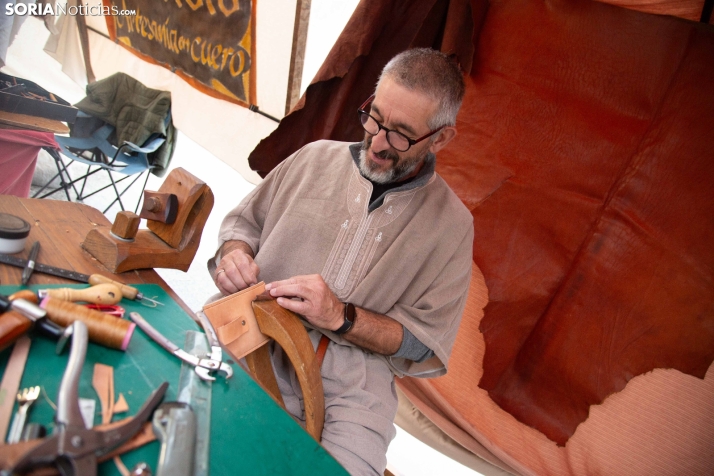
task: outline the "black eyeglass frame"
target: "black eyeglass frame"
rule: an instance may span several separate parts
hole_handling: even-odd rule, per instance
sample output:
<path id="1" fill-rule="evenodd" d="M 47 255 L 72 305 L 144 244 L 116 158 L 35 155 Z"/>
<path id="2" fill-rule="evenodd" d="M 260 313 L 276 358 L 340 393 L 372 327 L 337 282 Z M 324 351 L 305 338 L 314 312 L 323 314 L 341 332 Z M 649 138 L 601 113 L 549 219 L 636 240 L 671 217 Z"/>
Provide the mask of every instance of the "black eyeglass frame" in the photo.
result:
<path id="1" fill-rule="evenodd" d="M 385 130 L 386 138 L 391 147 L 400 152 L 406 152 L 414 145 L 426 139 L 445 128 L 447 126 L 442 126 L 417 139 L 412 139 L 400 132 L 386 127 L 372 116 L 364 109 L 374 100 L 375 96 L 373 93 L 358 109 L 358 116 L 363 129 L 370 135 L 375 136 L 379 134 L 380 130 Z M 394 146 L 389 139 L 389 134 L 392 133 L 398 134 L 406 139 L 409 145 L 406 149 L 401 150 Z M 378 125 L 378 131 L 374 134 L 368 131 L 364 128 L 364 124 L 361 119 L 363 114 L 368 116 Z"/>

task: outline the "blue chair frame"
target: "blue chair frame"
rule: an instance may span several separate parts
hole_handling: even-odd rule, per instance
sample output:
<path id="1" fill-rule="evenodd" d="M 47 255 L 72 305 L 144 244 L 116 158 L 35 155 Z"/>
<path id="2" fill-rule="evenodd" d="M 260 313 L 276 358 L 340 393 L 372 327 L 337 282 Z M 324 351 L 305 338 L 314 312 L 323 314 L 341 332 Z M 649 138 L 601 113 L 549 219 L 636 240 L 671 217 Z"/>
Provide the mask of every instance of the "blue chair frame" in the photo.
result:
<path id="1" fill-rule="evenodd" d="M 142 146 L 126 141 L 118 147 L 108 140 L 116 128 L 112 125 L 105 123 L 88 137 L 71 137 L 55 135 L 55 139 L 60 146 L 60 152 L 71 161 L 67 164 L 56 150 L 45 148 L 54 159 L 58 172 L 48 183 L 34 194 L 32 198 L 45 198 L 63 189 L 68 199 L 71 202 L 70 189 L 74 191 L 77 201 L 81 201 L 110 187 L 114 190 L 116 197 L 102 212 L 106 213 L 117 201 L 123 212 L 125 207 L 121 197 L 145 174 L 140 197 L 133 212 L 137 213 L 152 167 L 150 157 L 165 141 L 165 136 L 153 133 Z M 90 193 L 85 194 L 86 181 L 89 177 L 102 170 L 106 171 L 111 183 Z M 72 161 L 87 165 L 87 172 L 77 178 L 71 178 L 68 167 Z M 40 196 L 56 178 L 60 178 L 60 186 Z M 133 177 L 128 185 L 120 189 L 117 185 Z M 80 112 L 77 117 L 89 118 L 87 114 Z M 167 126 L 171 118 L 169 112 L 165 120 Z M 112 174 L 119 174 L 124 176 L 117 178 Z M 81 182 L 79 189 L 75 185 Z"/>

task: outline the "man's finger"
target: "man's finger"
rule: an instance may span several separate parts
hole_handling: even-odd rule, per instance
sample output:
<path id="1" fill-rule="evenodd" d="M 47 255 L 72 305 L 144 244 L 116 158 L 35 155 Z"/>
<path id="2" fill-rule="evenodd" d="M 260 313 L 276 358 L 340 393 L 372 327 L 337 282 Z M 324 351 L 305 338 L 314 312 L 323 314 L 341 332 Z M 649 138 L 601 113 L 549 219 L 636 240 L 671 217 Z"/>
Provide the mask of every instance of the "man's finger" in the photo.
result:
<path id="1" fill-rule="evenodd" d="M 302 315 L 308 315 L 311 305 L 308 301 L 300 301 L 291 299 L 284 297 L 278 297 L 277 302 L 281 307 Z"/>
<path id="2" fill-rule="evenodd" d="M 240 263 L 236 266 L 237 273 L 246 285 L 252 285 L 257 283 L 257 266 L 253 263 L 248 263 L 244 262 Z"/>
<path id="3" fill-rule="evenodd" d="M 226 278 L 219 277 L 216 281 L 217 286 L 223 295 L 229 295 L 234 293 L 239 290 L 232 281 Z"/>
<path id="4" fill-rule="evenodd" d="M 227 263 L 225 268 L 217 268 L 215 276 L 215 282 L 223 294 L 232 294 L 248 287 L 244 279 L 238 270 L 228 264 Z"/>
<path id="5" fill-rule="evenodd" d="M 269 290 L 271 296 L 276 297 L 282 296 L 291 297 L 298 297 L 305 300 L 310 300 L 311 295 L 310 289 L 305 286 L 301 284 L 283 284 L 285 285 L 271 286 Z"/>

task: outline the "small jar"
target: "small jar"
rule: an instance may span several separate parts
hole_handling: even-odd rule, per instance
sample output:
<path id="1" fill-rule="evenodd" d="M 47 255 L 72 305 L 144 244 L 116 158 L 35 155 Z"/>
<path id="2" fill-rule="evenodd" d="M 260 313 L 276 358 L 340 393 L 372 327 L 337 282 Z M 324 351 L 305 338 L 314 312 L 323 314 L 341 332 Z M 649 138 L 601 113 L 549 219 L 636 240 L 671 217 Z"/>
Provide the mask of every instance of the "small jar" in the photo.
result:
<path id="1" fill-rule="evenodd" d="M 19 253 L 24 250 L 26 241 L 31 229 L 31 225 L 21 218 L 7 213 L 0 213 L 0 253 L 7 254 Z"/>

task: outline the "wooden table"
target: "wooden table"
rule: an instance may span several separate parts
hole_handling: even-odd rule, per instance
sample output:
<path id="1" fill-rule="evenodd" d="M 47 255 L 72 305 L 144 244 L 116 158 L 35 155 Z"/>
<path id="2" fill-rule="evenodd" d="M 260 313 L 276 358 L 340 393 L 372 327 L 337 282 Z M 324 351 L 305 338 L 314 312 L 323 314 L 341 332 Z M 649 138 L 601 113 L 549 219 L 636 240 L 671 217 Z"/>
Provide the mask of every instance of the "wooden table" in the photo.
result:
<path id="1" fill-rule="evenodd" d="M 237 365 L 233 365 L 235 375 L 229 380 L 219 379 L 212 384 L 211 416 L 210 472 L 212 476 L 237 474 L 254 475 L 277 474 L 312 475 L 347 475 L 344 469 L 298 425 Z M 97 210 L 81 204 L 50 200 L 28 199 L 0 195 L 0 211 L 20 216 L 33 226 L 25 251 L 16 255 L 25 258 L 33 242 L 38 239 L 41 244 L 38 262 L 87 274 L 99 273 L 128 284 L 138 285 L 140 291 L 153 290 L 167 306 L 150 309 L 132 301 L 123 300 L 119 303 L 128 311 L 137 310 L 163 334 L 181 347 L 186 331 L 200 329 L 191 318 L 191 312 L 167 284 L 152 270 L 139 270 L 114 275 L 81 248 L 80 244 L 89 230 L 100 225 L 109 225 L 108 220 Z M 135 413 L 151 391 L 164 381 L 170 382 L 165 401 L 175 400 L 181 363 L 137 329 L 126 352 L 105 348 L 90 342 L 80 384 L 80 397 L 97 399 L 91 385 L 93 362 L 114 366 L 115 378 L 115 393 L 123 392 L 129 402 L 130 414 Z M 43 337 L 33 338 L 28 362 L 20 387 L 42 384 L 50 398 L 54 400 L 68 355 L 54 356 L 54 343 Z M 139 461 L 145 461 L 155 470 L 160 446 L 155 442 L 122 457 L 129 467 Z M 7 293 L 15 291 L 21 281 L 21 270 L 0 263 L 0 291 Z M 53 411 L 48 402 L 37 401 L 27 420 L 47 425 L 52 419 Z M 33 290 L 45 285 L 60 284 L 82 286 L 56 277 L 34 273 L 28 283 Z M 110 461 L 99 466 L 99 475 L 120 474 Z M 0 352 L 0 369 L 4 372 L 11 349 Z"/>
<path id="2" fill-rule="evenodd" d="M 53 200 L 25 199 L 7 195 L 0 195 L 0 212 L 14 214 L 31 224 L 32 228 L 26 243 L 25 251 L 15 256 L 26 258 L 34 241 L 40 241 L 40 250 L 36 261 L 45 264 L 86 274 L 98 273 L 127 284 L 141 284 L 148 283 L 160 285 L 189 315 L 193 315 L 191 311 L 153 269 L 138 270 L 114 274 L 80 246 L 89 231 L 99 226 L 111 226 L 109 220 L 97 209 L 77 203 Z M 22 269 L 0 264 L 0 284 L 20 284 Z M 49 275 L 34 272 L 28 284 L 48 284 L 71 283 L 72 281 Z"/>

